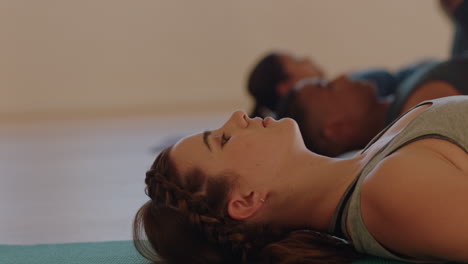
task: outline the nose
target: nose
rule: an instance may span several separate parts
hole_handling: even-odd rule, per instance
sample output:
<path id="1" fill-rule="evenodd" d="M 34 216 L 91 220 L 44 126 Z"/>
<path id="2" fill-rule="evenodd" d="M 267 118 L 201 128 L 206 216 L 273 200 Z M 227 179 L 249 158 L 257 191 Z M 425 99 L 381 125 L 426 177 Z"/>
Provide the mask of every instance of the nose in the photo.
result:
<path id="1" fill-rule="evenodd" d="M 333 82 L 338 82 L 336 83 L 343 82 L 349 82 L 350 80 L 347 75 L 343 74 L 340 75 L 333 80 Z"/>
<path id="2" fill-rule="evenodd" d="M 244 128 L 248 126 L 248 120 L 250 120 L 246 112 L 239 110 L 234 112 L 233 113 L 226 123 L 223 126 L 223 128 L 228 128 L 226 127 L 233 128 Z"/>

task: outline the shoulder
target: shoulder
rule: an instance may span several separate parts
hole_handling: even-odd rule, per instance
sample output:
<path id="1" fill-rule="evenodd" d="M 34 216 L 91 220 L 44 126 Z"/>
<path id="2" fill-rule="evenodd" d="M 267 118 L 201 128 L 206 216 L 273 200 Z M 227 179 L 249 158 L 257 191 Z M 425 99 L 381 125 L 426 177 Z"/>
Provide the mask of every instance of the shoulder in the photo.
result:
<path id="1" fill-rule="evenodd" d="M 465 220 L 468 216 L 468 210 L 459 210 L 465 208 L 468 203 L 468 174 L 458 169 L 441 154 L 422 144 L 413 144 L 405 147 L 386 158 L 369 174 L 363 185 L 361 195 L 361 211 L 364 222 L 370 233 L 387 248 L 404 255 L 425 258 L 442 258 L 463 253 L 457 253 L 457 246 L 468 244 L 468 225 Z M 460 237 L 460 233 L 467 234 Z M 446 248 L 450 245 L 451 249 Z"/>
<path id="2" fill-rule="evenodd" d="M 432 100 L 444 97 L 458 95 L 462 95 L 452 84 L 445 81 L 439 80 L 430 80 L 432 81 L 425 82 L 419 86 L 412 92 L 409 94 L 400 110 L 400 114 L 405 112 L 414 106 L 421 102 L 428 100 Z"/>

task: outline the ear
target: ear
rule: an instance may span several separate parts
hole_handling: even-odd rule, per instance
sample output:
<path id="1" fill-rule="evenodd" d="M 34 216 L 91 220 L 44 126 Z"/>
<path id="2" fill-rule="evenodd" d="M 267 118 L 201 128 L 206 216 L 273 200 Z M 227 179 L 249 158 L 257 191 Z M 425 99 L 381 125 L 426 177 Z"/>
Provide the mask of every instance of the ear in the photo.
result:
<path id="1" fill-rule="evenodd" d="M 258 192 L 254 191 L 251 192 L 247 195 L 242 195 L 239 191 L 235 190 L 231 194 L 231 198 L 228 204 L 228 213 L 233 219 L 240 220 L 244 220 L 252 216 L 262 207 L 264 202 L 264 198 Z"/>
<path id="2" fill-rule="evenodd" d="M 284 81 L 277 84 L 276 89 L 276 94 L 280 97 L 285 96 L 292 87 L 292 85 L 291 83 L 287 81 Z"/>

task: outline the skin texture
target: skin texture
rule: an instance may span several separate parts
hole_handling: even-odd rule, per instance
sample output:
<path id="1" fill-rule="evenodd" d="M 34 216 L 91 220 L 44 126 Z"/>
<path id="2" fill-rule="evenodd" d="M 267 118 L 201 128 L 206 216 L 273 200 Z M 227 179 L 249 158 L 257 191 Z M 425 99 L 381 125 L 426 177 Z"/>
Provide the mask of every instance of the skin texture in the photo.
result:
<path id="1" fill-rule="evenodd" d="M 459 91 L 449 84 L 449 83 L 441 81 L 431 81 L 422 85 L 413 91 L 407 99 L 404 104 L 400 112 L 400 115 L 404 113 L 414 106 L 421 102 L 426 100 L 430 100 L 443 97 L 457 95 L 461 95 Z"/>
<path id="2" fill-rule="evenodd" d="M 297 102 L 305 113 L 305 124 L 307 128 L 307 136 L 312 138 L 323 155 L 336 156 L 348 151 L 362 148 L 381 130 L 385 127 L 385 119 L 390 103 L 389 101 L 379 101 L 372 86 L 368 83 L 348 79 L 344 76 L 340 76 L 329 82 L 318 79 L 303 80 L 296 85 L 297 93 Z M 461 95 L 456 89 L 447 82 L 439 81 L 430 81 L 416 88 L 408 97 L 400 111 L 402 115 L 414 106 L 421 102 L 448 96 Z"/>
<path id="3" fill-rule="evenodd" d="M 300 144 L 300 135 L 297 129 L 295 122 L 290 119 L 283 119 L 279 121 L 267 118 L 265 122 L 260 118 L 249 119 L 243 111 L 236 111 L 225 124 L 218 129 L 209 132 L 207 139 L 208 147 L 204 142 L 202 133 L 191 136 L 184 139 L 175 145 L 171 153 L 174 159 L 182 173 L 187 169 L 196 164 L 207 173 L 211 175 L 218 175 L 225 171 L 228 171 L 239 174 L 252 175 L 257 174 L 257 171 L 267 169 L 272 173 L 278 169 L 296 145 Z M 271 154 L 266 162 L 261 155 Z M 190 153 L 199 153 L 196 157 Z"/>
<path id="4" fill-rule="evenodd" d="M 440 258 L 453 259 L 466 257 L 466 246 L 468 239 L 465 234 L 468 230 L 465 220 L 468 214 L 466 210 L 462 210 L 468 201 L 468 196 L 465 194 L 468 186 L 466 165 L 460 168 L 455 167 L 452 159 L 448 159 L 439 154 L 460 155 L 467 155 L 449 143 L 441 140 L 432 139 L 424 141 L 423 144 L 409 146 L 396 155 L 389 157 L 386 162 L 378 167 L 369 178 L 363 191 L 363 214 L 366 225 L 375 238 L 386 247 L 401 254 L 422 258 Z M 402 178 L 402 174 L 411 177 Z M 378 209 L 378 213 L 370 212 Z M 382 193 L 376 194 L 377 189 Z"/>
<path id="5" fill-rule="evenodd" d="M 290 119 L 277 120 L 256 118 L 250 119 L 243 111 L 236 111 L 225 124 L 218 129 L 189 137 L 184 139 L 174 146 L 171 154 L 180 171 L 183 173 L 195 165 L 209 175 L 221 175 L 225 174 L 242 175 L 239 180 L 242 184 L 236 186 L 241 186 L 232 196 L 239 199 L 232 201 L 230 209 L 234 219 L 244 219 L 254 214 L 262 204 L 262 200 L 266 199 L 266 193 L 260 185 L 267 179 L 275 179 L 284 171 L 284 167 L 296 153 L 305 151 L 296 123 Z M 255 206 L 244 208 L 242 203 Z M 192 153 L 199 153 L 193 156 Z M 263 158 L 268 155 L 268 159 Z"/>
<path id="6" fill-rule="evenodd" d="M 465 191 L 468 187 L 468 155 L 459 147 L 447 141 L 436 139 L 424 139 L 409 144 L 388 157 L 376 167 L 366 179 L 363 185 L 361 196 L 362 215 L 367 228 L 376 239 L 387 248 L 400 254 L 423 259 L 448 259 L 466 261 L 468 257 L 465 246 L 468 241 L 468 236 L 459 234 L 467 234 L 468 226 L 464 221 L 468 214 L 468 210 L 460 210 L 468 201 L 468 196 Z M 416 116 L 431 105 L 424 105 L 412 111 L 399 120 L 374 144 L 364 154 L 373 155 Z"/>
<path id="7" fill-rule="evenodd" d="M 255 222 L 267 222 L 295 228 L 307 228 L 320 231 L 325 231 L 341 196 L 362 168 L 377 152 L 415 117 L 431 106 L 425 105 L 413 110 L 400 119 L 363 153 L 348 159 L 336 159 L 317 155 L 304 148 L 296 124 L 290 119 L 278 121 L 247 118 L 245 113 L 237 112 L 220 128 L 212 131 L 208 140 L 210 148 L 203 142 L 203 134 L 198 134 L 184 139 L 175 145 L 170 154 L 180 172 L 196 167 L 213 177 L 229 174 L 237 176 L 229 195 L 228 212 L 232 218 Z M 361 200 L 363 220 L 371 233 L 384 247 L 404 255 L 426 259 L 444 259 L 468 261 L 465 245 L 468 243 L 468 225 L 465 220 L 468 216 L 468 210 L 461 210 L 468 202 L 468 196 L 465 191 L 468 186 L 468 155 L 455 144 L 436 139 L 422 139 L 404 146 L 382 161 L 378 165 L 364 181 Z M 224 133 L 226 137 L 215 137 Z"/>
<path id="8" fill-rule="evenodd" d="M 213 177 L 222 177 L 219 175 L 237 175 L 230 195 L 231 201 L 227 207 L 232 218 L 253 221 L 260 221 L 268 218 L 273 223 L 301 228 L 305 226 L 312 226 L 314 230 L 326 230 L 334 209 L 342 193 L 351 181 L 352 177 L 343 177 L 344 170 L 351 172 L 357 169 L 357 165 L 349 166 L 347 161 L 326 158 L 308 151 L 304 144 L 296 123 L 291 119 L 281 119 L 279 122 L 267 117 L 263 122 L 260 118 L 249 119 L 244 112 L 236 111 L 225 124 L 218 129 L 211 131 L 211 136 L 206 139 L 210 144 L 211 152 L 203 141 L 203 133 L 187 137 L 176 144 L 171 151 L 170 155 L 181 174 L 195 167 Z M 311 194 L 310 189 L 313 185 L 321 187 Z M 221 147 L 223 133 L 228 141 Z M 316 204 L 316 211 L 310 209 L 310 204 Z M 284 190 L 296 190 L 292 193 Z M 315 174 L 321 177 L 310 177 Z"/>
<path id="9" fill-rule="evenodd" d="M 296 102 L 304 112 L 307 137 L 312 138 L 316 146 L 324 155 L 335 156 L 352 149 L 360 148 L 364 145 L 376 134 L 383 128 L 385 112 L 389 105 L 388 102 L 378 101 L 376 96 L 374 87 L 369 82 L 358 81 L 349 79 L 345 76 L 341 75 L 329 82 L 319 79 L 307 79 L 298 83 L 296 87 L 297 91 Z"/>

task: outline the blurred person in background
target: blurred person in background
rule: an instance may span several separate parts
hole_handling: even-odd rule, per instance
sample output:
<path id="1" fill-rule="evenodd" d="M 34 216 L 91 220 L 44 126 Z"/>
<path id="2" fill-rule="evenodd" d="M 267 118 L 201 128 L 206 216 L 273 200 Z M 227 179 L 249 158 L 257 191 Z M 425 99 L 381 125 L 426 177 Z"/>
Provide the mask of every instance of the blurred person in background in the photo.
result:
<path id="1" fill-rule="evenodd" d="M 347 160 L 322 156 L 307 149 L 294 119 L 249 118 L 245 112 L 237 111 L 219 128 L 186 137 L 160 153 L 146 175 L 146 193 L 149 199 L 136 214 L 134 222 L 134 240 L 137 250 L 148 259 L 158 261 L 158 256 L 171 263 L 261 263 L 303 264 L 348 263 L 367 254 L 388 259 L 412 262 L 444 262 L 451 261 L 468 262 L 468 209 L 468 154 L 468 96 L 452 96 L 421 103 L 384 130 L 363 152 Z"/>
<path id="2" fill-rule="evenodd" d="M 278 112 L 278 117 L 291 117 L 297 121 L 303 133 L 306 144 L 310 149 L 323 155 L 336 156 L 352 151 L 363 148 L 378 132 L 391 123 L 399 116 L 415 105 L 423 101 L 447 96 L 468 94 L 468 58 L 466 42 L 462 41 L 466 38 L 468 10 L 468 5 L 467 1 L 453 0 L 451 1 L 440 1 L 442 7 L 450 16 L 454 23 L 456 30 L 451 57 L 445 61 L 439 62 L 430 62 L 420 65 L 397 86 L 390 97 L 382 98 L 371 83 L 350 78 L 346 75 L 342 75 L 329 81 L 319 78 L 309 78 L 296 83 L 294 89 L 288 91 L 287 96 L 282 97 Z"/>
<path id="3" fill-rule="evenodd" d="M 322 79 L 326 78 L 325 72 L 321 66 L 311 59 L 307 57 L 296 56 L 289 52 L 283 51 L 269 53 L 260 59 L 255 65 L 249 74 L 247 84 L 248 93 L 254 98 L 254 106 L 250 114 L 251 117 L 257 116 L 261 117 L 274 116 L 277 110 L 277 106 L 279 101 L 293 86 L 297 82 L 303 79 L 315 77 Z M 431 62 L 431 60 L 425 60 L 414 64 L 406 66 L 396 72 L 392 72 L 379 68 L 371 68 L 346 74 L 350 79 L 357 80 L 366 81 L 376 89 L 377 95 L 382 98 L 392 94 L 400 83 L 419 68 Z"/>

